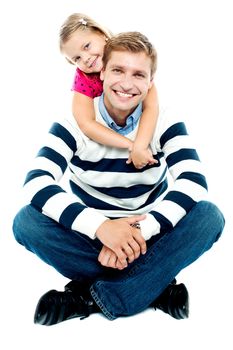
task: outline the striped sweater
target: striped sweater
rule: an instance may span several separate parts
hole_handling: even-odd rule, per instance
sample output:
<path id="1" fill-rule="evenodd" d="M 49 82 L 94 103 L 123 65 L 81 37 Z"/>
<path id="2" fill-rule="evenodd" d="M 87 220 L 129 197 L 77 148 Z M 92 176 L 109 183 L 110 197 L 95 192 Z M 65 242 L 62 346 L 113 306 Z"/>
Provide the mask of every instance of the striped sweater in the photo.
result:
<path id="1" fill-rule="evenodd" d="M 94 239 L 97 228 L 108 218 L 116 218 L 139 214 L 146 214 L 146 219 L 140 222 L 142 235 L 147 240 L 153 235 L 170 230 L 175 226 L 184 215 L 189 212 L 196 202 L 205 199 L 207 192 L 207 186 L 201 163 L 183 122 L 174 118 L 169 112 L 164 110 L 160 113 L 155 133 L 151 145 L 152 152 L 158 163 L 139 170 L 131 164 L 125 164 L 128 157 L 128 150 L 108 147 L 97 143 L 86 137 L 78 127 L 74 119 L 66 119 L 53 124 L 49 132 L 47 141 L 38 153 L 26 178 L 24 186 L 27 201 L 44 214 L 58 222 L 66 228 L 85 234 Z M 99 102 L 95 100 L 97 120 L 106 126 L 97 108 Z M 126 136 L 133 140 L 137 132 L 137 128 Z"/>

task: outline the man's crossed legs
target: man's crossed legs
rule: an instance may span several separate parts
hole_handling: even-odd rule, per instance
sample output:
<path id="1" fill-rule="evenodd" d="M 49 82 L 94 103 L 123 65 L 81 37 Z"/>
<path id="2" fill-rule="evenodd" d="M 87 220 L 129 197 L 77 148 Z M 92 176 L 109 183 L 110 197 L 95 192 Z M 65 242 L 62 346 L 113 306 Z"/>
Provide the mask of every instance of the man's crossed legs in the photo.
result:
<path id="1" fill-rule="evenodd" d="M 65 229 L 57 223 L 39 212 L 33 207 L 29 205 L 21 209 L 14 221 L 13 230 L 17 241 L 72 281 L 61 292 L 52 290 L 44 294 L 40 299 L 36 308 L 34 319 L 35 323 L 50 325 L 75 317 L 86 318 L 90 313 L 101 312 L 111 321 L 118 317 L 134 315 L 150 307 L 158 308 L 178 319 L 187 318 L 189 313 L 189 297 L 188 292 L 184 284 L 177 284 L 175 278 L 180 271 L 195 261 L 205 252 L 211 248 L 213 244 L 220 236 L 224 227 L 224 219 L 222 214 L 214 204 L 203 201 L 196 204 L 190 212 L 169 232 L 154 236 L 147 243 L 147 253 L 142 255 L 123 270 L 119 270 L 103 267 L 98 261 L 98 256 L 102 246 L 101 242 L 97 239 L 93 240 L 86 236 L 73 231 Z"/>

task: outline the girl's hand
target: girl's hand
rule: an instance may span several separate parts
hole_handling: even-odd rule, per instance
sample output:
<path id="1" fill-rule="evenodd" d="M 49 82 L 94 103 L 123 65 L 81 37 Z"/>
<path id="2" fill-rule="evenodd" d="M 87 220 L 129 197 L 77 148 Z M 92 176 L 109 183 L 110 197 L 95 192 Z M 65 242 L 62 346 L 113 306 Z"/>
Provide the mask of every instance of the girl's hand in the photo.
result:
<path id="1" fill-rule="evenodd" d="M 132 162 L 137 169 L 141 169 L 147 165 L 152 165 L 158 163 L 158 161 L 152 157 L 154 156 L 149 148 L 146 149 L 138 148 L 133 147 L 132 150 L 129 155 L 128 159 L 126 163 L 129 164 Z"/>

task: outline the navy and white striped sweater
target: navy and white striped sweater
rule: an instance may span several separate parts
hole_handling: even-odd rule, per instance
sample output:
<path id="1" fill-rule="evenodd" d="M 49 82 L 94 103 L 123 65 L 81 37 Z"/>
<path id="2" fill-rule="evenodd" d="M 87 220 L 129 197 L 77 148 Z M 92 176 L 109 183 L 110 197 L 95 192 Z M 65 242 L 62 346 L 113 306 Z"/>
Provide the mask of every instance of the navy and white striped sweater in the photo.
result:
<path id="1" fill-rule="evenodd" d="M 125 164 L 128 157 L 128 150 L 113 148 L 101 145 L 87 138 L 79 129 L 74 119 L 67 119 L 58 123 L 54 123 L 50 130 L 46 144 L 41 149 L 35 159 L 31 169 L 27 175 L 24 187 L 28 201 L 47 216 L 55 220 L 65 227 L 75 230 L 94 238 L 97 228 L 108 218 L 115 218 L 146 213 L 146 219 L 140 222 L 142 235 L 146 240 L 157 233 L 171 230 L 196 202 L 205 199 L 207 192 L 207 185 L 197 153 L 186 130 L 185 124 L 179 120 L 175 120 L 163 110 L 160 114 L 155 133 L 151 145 L 152 151 L 159 163 L 139 170 L 132 165 Z M 68 167 L 70 187 L 59 185 L 59 183 Z M 138 128 L 126 136 L 133 140 Z M 106 125 L 101 116 L 96 109 L 98 121 Z"/>

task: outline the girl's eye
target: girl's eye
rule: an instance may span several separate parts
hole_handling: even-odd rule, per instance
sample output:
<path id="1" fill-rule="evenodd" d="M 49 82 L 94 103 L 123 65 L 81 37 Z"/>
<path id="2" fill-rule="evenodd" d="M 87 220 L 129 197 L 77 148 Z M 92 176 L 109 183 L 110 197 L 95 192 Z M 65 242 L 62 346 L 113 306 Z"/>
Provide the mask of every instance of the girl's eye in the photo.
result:
<path id="1" fill-rule="evenodd" d="M 90 45 L 90 43 L 87 43 L 84 47 L 84 49 L 88 49 Z"/>
<path id="2" fill-rule="evenodd" d="M 77 56 L 75 59 L 75 63 L 76 63 L 80 60 L 80 56 Z"/>

